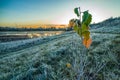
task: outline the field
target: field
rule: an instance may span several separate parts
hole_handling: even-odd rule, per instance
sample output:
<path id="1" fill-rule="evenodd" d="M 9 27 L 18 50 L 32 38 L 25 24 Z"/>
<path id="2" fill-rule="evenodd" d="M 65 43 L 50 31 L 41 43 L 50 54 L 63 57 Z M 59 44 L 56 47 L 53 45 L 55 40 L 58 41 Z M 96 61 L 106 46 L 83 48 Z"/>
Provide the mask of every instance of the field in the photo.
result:
<path id="1" fill-rule="evenodd" d="M 120 26 L 116 26 L 118 27 L 110 28 L 104 28 L 92 29 L 91 32 L 92 43 L 89 49 L 87 49 L 81 44 L 81 40 L 79 36 L 73 31 L 65 32 L 61 34 L 53 36 L 45 37 L 41 37 L 23 40 L 19 40 L 8 42 L 1 42 L 0 45 L 0 80 L 119 80 L 120 78 L 120 30 Z"/>
<path id="2" fill-rule="evenodd" d="M 1 31 L 0 34 L 0 42 L 8 42 L 12 41 L 21 40 L 28 39 L 41 37 L 41 38 L 49 36 L 56 35 L 63 33 L 63 31 Z"/>

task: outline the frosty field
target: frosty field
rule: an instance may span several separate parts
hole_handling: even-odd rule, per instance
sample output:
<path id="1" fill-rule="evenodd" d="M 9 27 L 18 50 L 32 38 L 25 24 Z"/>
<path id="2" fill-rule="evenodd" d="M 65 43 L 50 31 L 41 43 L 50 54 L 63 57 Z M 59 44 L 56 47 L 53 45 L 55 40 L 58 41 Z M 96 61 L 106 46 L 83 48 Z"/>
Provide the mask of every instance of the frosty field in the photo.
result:
<path id="1" fill-rule="evenodd" d="M 9 41 L 1 41 L 0 44 L 0 80 L 120 80 L 120 18 L 111 19 L 111 18 L 107 20 L 100 23 L 91 25 L 91 31 L 90 29 L 91 34 L 92 42 L 91 46 L 87 49 L 80 43 L 82 43 L 80 38 L 78 34 L 73 31 L 67 31 L 61 34 L 57 34 L 53 36 L 33 37 L 36 35 L 29 35 L 29 36 L 33 36 L 32 38 L 19 40 Z"/>
<path id="2" fill-rule="evenodd" d="M 0 0 L 0 80 L 120 80 L 120 0 Z"/>
<path id="3" fill-rule="evenodd" d="M 60 35 L 53 36 L 44 38 L 36 38 L 24 40 L 9 42 L 4 43 L 0 43 L 0 80 L 47 80 L 74 80 L 78 79 L 91 80 L 95 79 L 98 80 L 111 80 L 109 79 L 115 80 L 119 80 L 120 74 L 120 34 L 96 33 L 91 33 L 92 41 L 93 39 L 91 47 L 87 50 L 86 51 L 82 44 L 81 46 L 81 41 L 79 37 L 75 32 L 71 31 L 72 32 L 66 32 Z M 65 65 L 67 64 L 70 63 L 70 68 Z"/>
<path id="4" fill-rule="evenodd" d="M 63 33 L 63 31 L 1 31 L 0 34 L 0 43 L 3 42 L 8 42 L 12 41 L 23 40 L 28 39 L 41 37 L 41 38 L 49 36 L 57 35 Z"/>

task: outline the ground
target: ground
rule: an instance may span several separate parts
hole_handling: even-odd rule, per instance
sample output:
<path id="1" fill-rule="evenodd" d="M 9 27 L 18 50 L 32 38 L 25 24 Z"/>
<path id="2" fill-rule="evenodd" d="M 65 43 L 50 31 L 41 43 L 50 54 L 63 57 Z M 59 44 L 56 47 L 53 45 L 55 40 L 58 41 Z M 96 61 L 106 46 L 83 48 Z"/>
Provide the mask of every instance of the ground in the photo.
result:
<path id="1" fill-rule="evenodd" d="M 92 42 L 92 43 L 89 49 L 87 49 L 82 45 L 80 37 L 73 31 L 63 33 L 63 34 L 50 37 L 42 38 L 36 38 L 34 39 L 17 41 L 5 43 L 0 43 L 0 80 L 51 80 L 119 80 L 120 76 L 120 34 L 118 33 L 108 33 L 94 32 L 94 29 L 91 34 Z"/>

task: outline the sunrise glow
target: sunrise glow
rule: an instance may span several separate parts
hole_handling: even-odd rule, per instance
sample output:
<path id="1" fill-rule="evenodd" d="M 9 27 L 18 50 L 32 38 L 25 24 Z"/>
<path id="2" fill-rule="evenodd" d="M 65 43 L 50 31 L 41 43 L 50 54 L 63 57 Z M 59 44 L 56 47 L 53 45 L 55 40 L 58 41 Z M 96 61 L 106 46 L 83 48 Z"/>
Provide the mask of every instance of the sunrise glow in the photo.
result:
<path id="1" fill-rule="evenodd" d="M 0 0 L 0 26 L 7 26 L 24 27 L 32 27 L 36 28 L 42 24 L 63 24 L 67 25 L 68 24 L 70 19 L 75 18 L 76 18 L 76 16 L 73 11 L 75 7 L 76 7 L 80 6 L 82 11 L 89 10 L 89 11 L 93 16 L 92 24 L 93 23 L 95 23 L 100 22 L 108 18 L 112 17 L 116 17 L 120 15 L 119 5 L 120 1 L 118 0 Z M 113 5 L 114 4 L 116 5 Z"/>

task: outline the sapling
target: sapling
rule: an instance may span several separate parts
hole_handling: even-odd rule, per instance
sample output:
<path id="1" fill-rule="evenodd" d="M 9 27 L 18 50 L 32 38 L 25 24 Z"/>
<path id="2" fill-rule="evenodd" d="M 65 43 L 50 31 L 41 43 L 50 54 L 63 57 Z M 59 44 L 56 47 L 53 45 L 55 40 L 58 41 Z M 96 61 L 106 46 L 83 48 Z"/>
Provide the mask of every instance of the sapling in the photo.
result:
<path id="1" fill-rule="evenodd" d="M 81 11 L 80 7 L 76 8 L 75 7 L 74 11 L 78 18 L 79 16 L 79 19 L 71 19 L 69 23 L 69 25 L 73 26 L 74 31 L 80 36 L 83 44 L 86 48 L 90 48 L 89 47 L 92 42 L 92 39 L 90 37 L 89 24 L 90 24 L 92 20 L 92 15 L 87 11 L 89 10 L 82 12 Z M 81 14 L 83 14 L 83 15 L 81 19 Z"/>
<path id="2" fill-rule="evenodd" d="M 76 76 L 78 77 L 75 79 L 80 80 L 86 76 L 82 76 L 86 73 L 84 71 L 87 65 L 88 65 L 92 62 L 87 60 L 89 60 L 89 54 L 87 54 L 87 51 L 90 46 L 91 42 L 92 44 L 92 39 L 90 37 L 89 24 L 90 24 L 92 20 L 92 15 L 87 11 L 89 10 L 82 12 L 81 11 L 80 7 L 77 8 L 75 8 L 74 11 L 77 16 L 79 19 L 71 19 L 69 22 L 69 26 L 73 26 L 74 31 L 80 36 L 82 43 L 83 44 L 81 44 L 83 48 L 82 47 L 82 51 L 80 51 L 80 54 L 74 53 L 74 58 L 75 56 L 74 60 L 75 59 L 73 62 L 74 69 L 77 74 Z M 81 16 L 82 14 L 82 18 Z"/>

